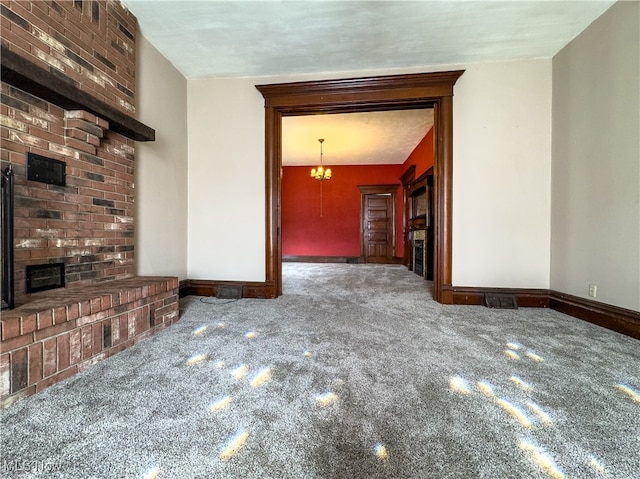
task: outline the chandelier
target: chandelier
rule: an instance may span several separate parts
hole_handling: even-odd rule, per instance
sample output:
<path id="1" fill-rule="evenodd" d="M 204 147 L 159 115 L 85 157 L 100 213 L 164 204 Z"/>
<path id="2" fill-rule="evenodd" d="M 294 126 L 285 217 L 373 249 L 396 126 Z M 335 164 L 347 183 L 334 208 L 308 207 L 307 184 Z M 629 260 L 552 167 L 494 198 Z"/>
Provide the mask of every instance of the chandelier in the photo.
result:
<path id="1" fill-rule="evenodd" d="M 311 170 L 310 175 L 311 177 L 321 181 L 323 180 L 327 180 L 331 179 L 332 172 L 330 168 L 325 169 L 323 166 L 323 154 L 322 145 L 325 139 L 321 139 L 317 140 L 320 142 L 320 166 Z"/>

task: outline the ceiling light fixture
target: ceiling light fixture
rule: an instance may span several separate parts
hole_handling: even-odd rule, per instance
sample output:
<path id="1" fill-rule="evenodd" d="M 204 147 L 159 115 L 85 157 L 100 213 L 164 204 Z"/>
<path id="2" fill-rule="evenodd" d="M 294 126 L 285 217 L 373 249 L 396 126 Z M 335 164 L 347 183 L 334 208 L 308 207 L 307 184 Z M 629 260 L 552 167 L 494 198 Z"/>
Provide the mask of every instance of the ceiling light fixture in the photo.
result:
<path id="1" fill-rule="evenodd" d="M 320 166 L 311 170 L 310 175 L 311 177 L 321 181 L 331 179 L 332 173 L 330 168 L 325 169 L 323 166 L 323 152 L 322 145 L 325 140 L 321 138 L 317 140 L 320 142 Z"/>

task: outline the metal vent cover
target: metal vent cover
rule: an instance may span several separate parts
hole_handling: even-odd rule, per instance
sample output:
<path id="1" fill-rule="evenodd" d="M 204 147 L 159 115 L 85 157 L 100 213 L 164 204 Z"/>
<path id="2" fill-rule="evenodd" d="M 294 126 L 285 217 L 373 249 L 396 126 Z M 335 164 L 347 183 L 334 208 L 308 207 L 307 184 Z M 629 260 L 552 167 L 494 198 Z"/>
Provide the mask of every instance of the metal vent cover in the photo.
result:
<path id="1" fill-rule="evenodd" d="M 500 294 L 485 294 L 485 305 L 490 308 L 503 309 L 518 309 L 517 300 L 514 295 Z"/>
<path id="2" fill-rule="evenodd" d="M 66 166 L 65 162 L 28 152 L 27 155 L 27 179 L 30 180 L 61 186 L 66 186 Z"/>
<path id="3" fill-rule="evenodd" d="M 233 285 L 222 285 L 217 287 L 216 297 L 220 299 L 242 299 L 242 287 Z"/>

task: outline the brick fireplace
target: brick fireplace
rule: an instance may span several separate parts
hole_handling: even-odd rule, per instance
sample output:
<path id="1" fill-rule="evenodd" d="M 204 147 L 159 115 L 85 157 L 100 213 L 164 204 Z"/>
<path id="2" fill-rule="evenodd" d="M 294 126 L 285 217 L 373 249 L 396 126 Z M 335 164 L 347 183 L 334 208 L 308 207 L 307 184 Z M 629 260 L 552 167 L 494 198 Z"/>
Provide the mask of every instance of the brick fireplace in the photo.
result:
<path id="1" fill-rule="evenodd" d="M 79 286 L 128 277 L 134 273 L 134 224 L 133 141 L 109 131 L 107 122 L 85 111 L 64 111 L 54 105 L 35 98 L 3 82 L 3 122 L 18 129 L 3 129 L 2 165 L 4 170 L 10 160 L 14 174 L 14 256 L 16 303 L 21 304 L 29 301 L 26 284 L 26 265 L 65 262 L 65 281 L 68 286 Z M 27 152 L 35 152 L 45 157 L 61 161 L 66 165 L 66 186 L 60 186 L 28 180 L 26 174 Z"/>
<path id="2" fill-rule="evenodd" d="M 13 284 L 16 309 L 2 311 L 0 363 L 0 395 L 3 405 L 39 390 L 131 344 L 178 319 L 177 278 L 136 278 L 134 259 L 134 173 L 135 141 L 154 140 L 155 131 L 135 120 L 135 63 L 137 20 L 118 1 L 86 0 L 62 1 L 1 1 L 0 13 L 2 31 L 1 138 L 0 166 L 3 172 L 10 167 L 13 173 Z M 43 165 L 57 165 L 64 170 L 64 182 L 44 180 L 31 174 L 38 161 Z M 55 277 L 55 265 L 61 268 L 55 279 L 63 284 L 56 285 L 47 277 L 47 288 L 29 288 L 27 273 L 49 270 Z M 64 288 L 43 290 L 57 286 Z"/>

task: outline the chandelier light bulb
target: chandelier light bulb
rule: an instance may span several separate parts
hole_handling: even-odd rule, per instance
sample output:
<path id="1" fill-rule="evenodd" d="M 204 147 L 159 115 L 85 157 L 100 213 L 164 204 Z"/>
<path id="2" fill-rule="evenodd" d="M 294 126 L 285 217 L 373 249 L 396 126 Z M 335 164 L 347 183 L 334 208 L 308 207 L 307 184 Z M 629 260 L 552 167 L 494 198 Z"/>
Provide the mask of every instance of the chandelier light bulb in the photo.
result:
<path id="1" fill-rule="evenodd" d="M 320 143 L 320 166 L 311 170 L 310 175 L 311 177 L 321 181 L 330 179 L 332 174 L 331 169 L 325 169 L 323 166 L 323 154 L 322 145 L 325 139 L 321 138 L 318 140 Z"/>

